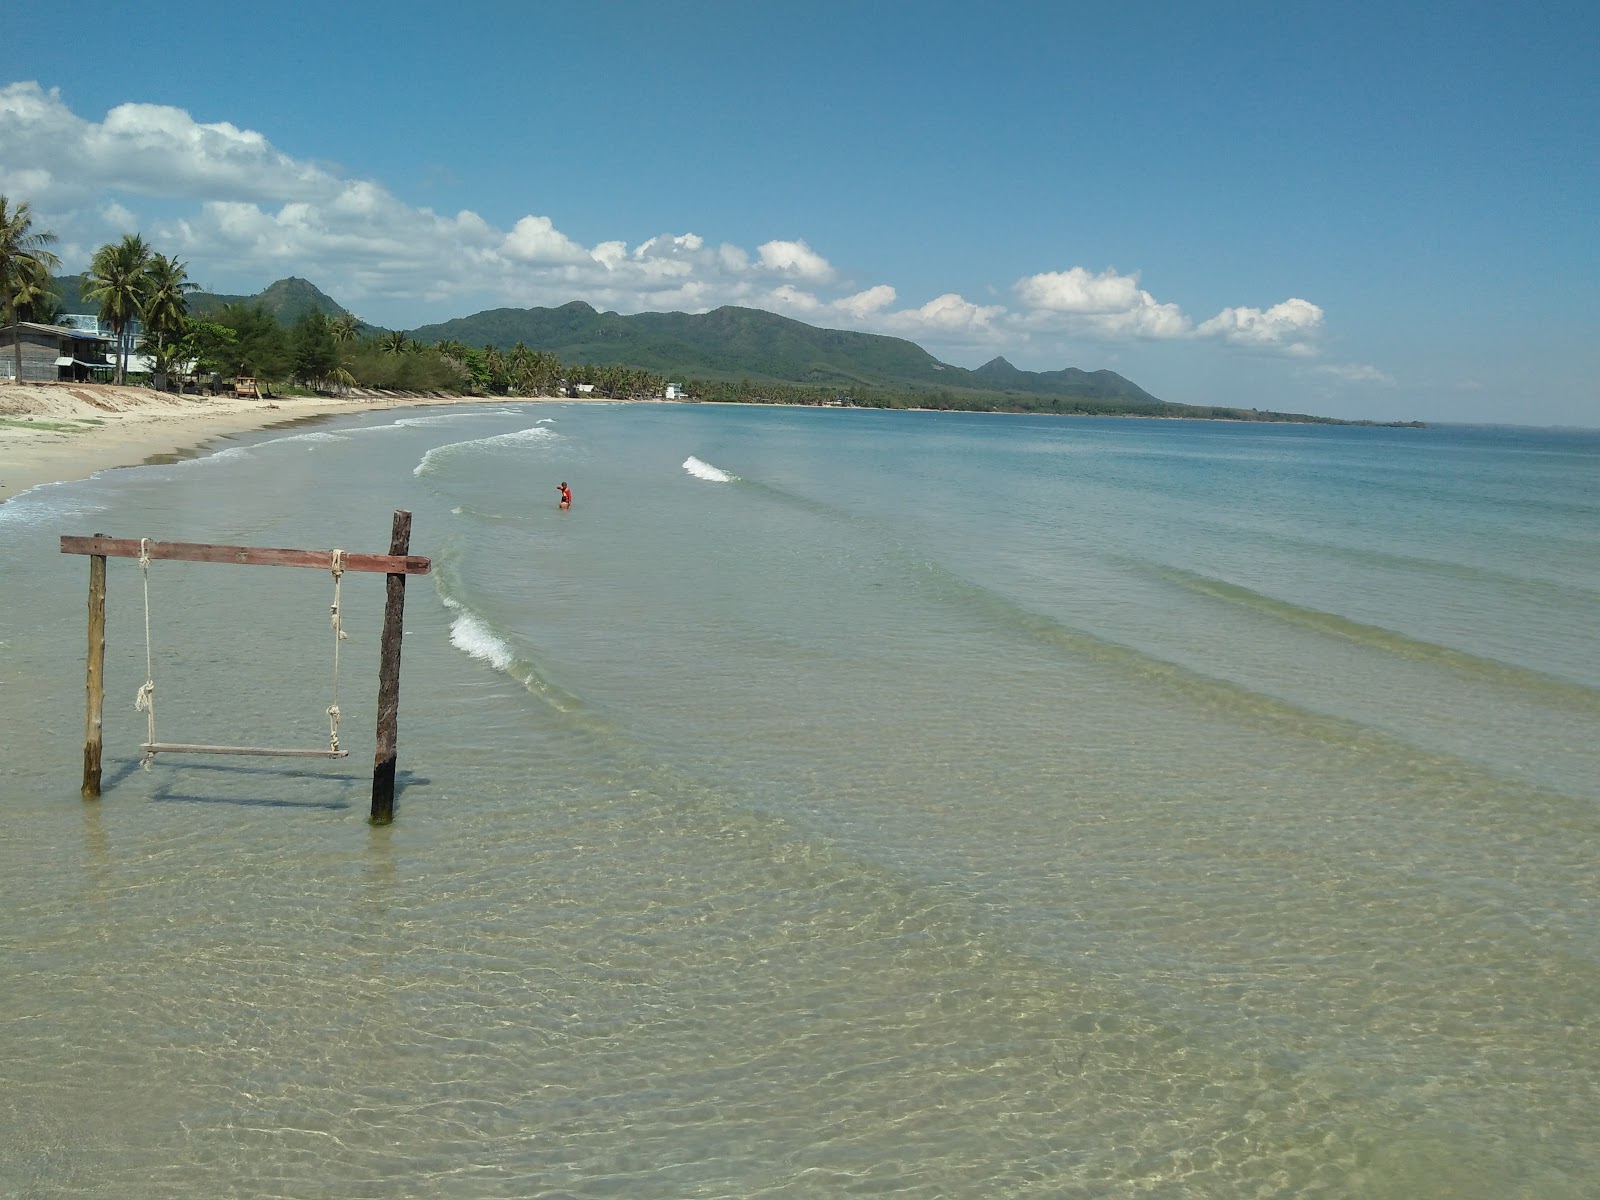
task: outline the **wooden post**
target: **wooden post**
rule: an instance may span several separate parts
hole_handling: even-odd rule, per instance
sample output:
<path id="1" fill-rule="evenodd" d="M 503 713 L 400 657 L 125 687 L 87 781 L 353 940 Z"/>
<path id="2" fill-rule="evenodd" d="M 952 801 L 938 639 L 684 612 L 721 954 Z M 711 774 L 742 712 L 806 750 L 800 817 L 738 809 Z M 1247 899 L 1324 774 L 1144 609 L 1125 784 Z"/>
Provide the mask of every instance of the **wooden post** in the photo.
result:
<path id="1" fill-rule="evenodd" d="M 399 680 L 406 575 L 401 572 L 386 575 L 386 602 L 381 644 L 375 754 L 370 821 L 374 824 L 391 824 L 394 814 L 394 791 L 396 770 Z M 408 556 L 412 513 L 397 509 L 393 516 L 390 555 Z"/>
<path id="2" fill-rule="evenodd" d="M 102 727 L 104 691 L 105 615 L 107 560 L 105 555 L 91 555 L 88 600 L 88 648 L 86 678 L 86 713 L 82 786 L 81 794 L 84 799 L 98 798 L 101 794 L 102 756 Z"/>

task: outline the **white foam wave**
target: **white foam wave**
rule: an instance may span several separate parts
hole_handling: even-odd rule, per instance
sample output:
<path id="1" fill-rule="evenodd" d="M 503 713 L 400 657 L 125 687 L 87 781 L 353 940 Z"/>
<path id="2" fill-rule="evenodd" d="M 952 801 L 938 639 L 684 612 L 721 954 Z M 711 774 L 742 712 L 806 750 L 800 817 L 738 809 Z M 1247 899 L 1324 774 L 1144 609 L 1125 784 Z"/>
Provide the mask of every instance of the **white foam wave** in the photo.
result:
<path id="1" fill-rule="evenodd" d="M 511 647 L 488 628 L 478 617 L 454 605 L 457 609 L 458 614 L 452 623 L 450 633 L 451 643 L 471 657 L 485 662 L 496 670 L 505 670 L 514 661 L 514 653 Z"/>
<path id="2" fill-rule="evenodd" d="M 254 453 L 254 447 L 235 446 L 223 449 L 213 453 L 190 459 L 183 459 L 170 465 L 178 469 L 193 469 L 202 465 L 209 465 L 247 457 Z"/>
<path id="3" fill-rule="evenodd" d="M 49 481 L 17 493 L 0 505 L 0 525 L 33 526 L 62 525 L 72 521 L 85 521 L 108 510 L 109 506 L 93 498 L 82 489 L 73 485 L 86 481 Z M 105 472 L 100 472 L 88 478 L 97 479 Z"/>
<path id="4" fill-rule="evenodd" d="M 339 443 L 347 440 L 343 435 L 322 431 L 314 431 L 305 433 L 287 436 L 275 439 L 269 442 L 262 443 L 263 446 L 278 446 L 293 443 Z"/>
<path id="5" fill-rule="evenodd" d="M 714 482 L 731 482 L 737 480 L 737 476 L 722 470 L 691 455 L 682 464 L 684 470 L 691 475 L 699 479 Z"/>
<path id="6" fill-rule="evenodd" d="M 408 428 L 450 424 L 470 419 L 481 414 L 468 411 L 462 411 L 442 414 L 399 418 L 381 428 Z"/>
<path id="7" fill-rule="evenodd" d="M 536 426 L 488 437 L 445 444 L 428 450 L 413 471 L 414 477 L 428 474 L 446 458 L 466 451 L 477 450 L 523 449 L 543 441 L 562 439 L 561 435 L 550 429 Z"/>

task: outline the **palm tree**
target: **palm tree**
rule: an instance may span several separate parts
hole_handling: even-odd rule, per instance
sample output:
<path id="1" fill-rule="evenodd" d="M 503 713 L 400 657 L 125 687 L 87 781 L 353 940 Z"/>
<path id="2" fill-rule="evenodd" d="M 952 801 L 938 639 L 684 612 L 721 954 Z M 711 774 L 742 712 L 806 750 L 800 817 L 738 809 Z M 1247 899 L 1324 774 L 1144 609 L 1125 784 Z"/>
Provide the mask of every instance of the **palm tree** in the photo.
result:
<path id="1" fill-rule="evenodd" d="M 150 257 L 145 273 L 145 282 L 141 313 L 144 329 L 144 344 L 156 362 L 156 371 L 171 370 L 176 344 L 185 332 L 187 313 L 187 294 L 199 288 L 187 278 L 186 265 L 171 257 L 155 254 Z"/>
<path id="2" fill-rule="evenodd" d="M 128 333 L 131 323 L 141 310 L 147 284 L 147 269 L 151 255 L 147 245 L 138 234 L 126 234 L 120 243 L 103 245 L 95 254 L 85 278 L 84 298 L 99 305 L 99 316 L 112 327 L 118 343 L 117 384 L 125 381 L 128 347 Z"/>
<path id="3" fill-rule="evenodd" d="M 347 311 L 329 320 L 329 328 L 336 342 L 342 345 L 352 342 L 356 339 L 361 322 L 354 314 Z"/>
<path id="4" fill-rule="evenodd" d="M 379 341 L 380 349 L 386 354 L 397 355 L 410 349 L 410 340 L 404 331 L 393 331 L 382 334 Z"/>
<path id="5" fill-rule="evenodd" d="M 484 347 L 484 364 L 490 391 L 495 394 L 503 394 L 508 390 L 510 381 L 505 356 L 491 344 Z"/>
<path id="6" fill-rule="evenodd" d="M 32 229 L 32 206 L 25 200 L 13 206 L 6 195 L 0 193 L 0 297 L 4 303 L 7 323 L 14 326 L 15 379 L 21 380 L 21 332 L 16 323 L 18 307 L 35 304 L 48 293 L 51 272 L 59 267 L 59 258 L 46 248 L 59 240 L 54 232 Z"/>

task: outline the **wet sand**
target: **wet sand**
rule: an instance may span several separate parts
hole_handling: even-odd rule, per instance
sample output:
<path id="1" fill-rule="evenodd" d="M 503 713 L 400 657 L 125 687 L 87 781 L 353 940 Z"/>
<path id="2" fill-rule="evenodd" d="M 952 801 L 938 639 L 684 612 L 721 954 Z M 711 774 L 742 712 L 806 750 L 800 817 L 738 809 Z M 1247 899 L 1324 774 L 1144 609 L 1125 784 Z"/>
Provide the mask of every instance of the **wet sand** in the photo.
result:
<path id="1" fill-rule="evenodd" d="M 25 384 L 5 383 L 0 384 L 0 502 L 40 484 L 81 479 L 106 469 L 142 464 L 157 456 L 192 451 L 215 440 L 312 417 L 379 409 L 470 403 L 506 403 L 508 397 L 355 391 L 344 397 L 288 397 L 253 399 L 203 395 L 179 396 L 142 387 L 59 383 Z M 512 402 L 593 402 L 590 397 L 512 397 Z"/>

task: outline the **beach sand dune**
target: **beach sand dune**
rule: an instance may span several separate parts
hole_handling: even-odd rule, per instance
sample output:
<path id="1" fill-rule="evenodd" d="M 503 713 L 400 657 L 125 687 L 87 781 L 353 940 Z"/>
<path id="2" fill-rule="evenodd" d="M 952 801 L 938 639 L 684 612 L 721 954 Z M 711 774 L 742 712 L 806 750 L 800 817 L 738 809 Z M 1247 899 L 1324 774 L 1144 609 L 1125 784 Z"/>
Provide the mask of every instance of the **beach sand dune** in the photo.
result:
<path id="1" fill-rule="evenodd" d="M 70 383 L 0 383 L 0 502 L 39 484 L 84 478 L 104 469 L 138 464 L 156 456 L 190 450 L 215 440 L 310 417 L 383 408 L 507 401 L 501 397 L 357 391 L 338 397 L 243 399 L 230 396 L 178 395 L 141 387 Z M 516 403 L 543 400 L 570 402 L 563 397 L 514 397 Z"/>

